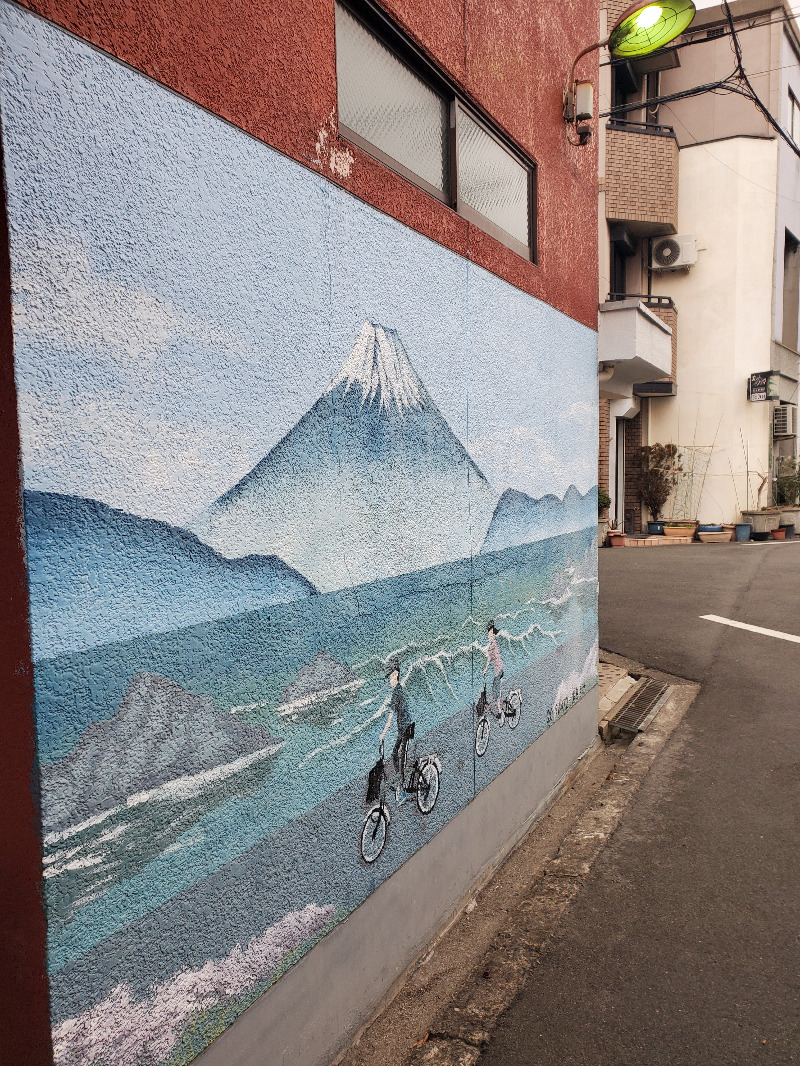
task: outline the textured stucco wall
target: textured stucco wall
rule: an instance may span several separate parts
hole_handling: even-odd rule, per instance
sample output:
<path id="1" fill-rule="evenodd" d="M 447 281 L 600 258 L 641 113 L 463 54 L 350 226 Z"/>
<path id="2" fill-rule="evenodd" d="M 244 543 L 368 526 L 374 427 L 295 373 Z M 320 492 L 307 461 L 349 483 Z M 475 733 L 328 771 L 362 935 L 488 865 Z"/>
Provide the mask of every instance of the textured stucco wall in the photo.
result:
<path id="1" fill-rule="evenodd" d="M 755 506 L 760 474 L 769 469 L 771 404 L 747 400 L 748 376 L 771 366 L 772 308 L 778 156 L 777 141 L 734 138 L 707 146 L 685 147 L 680 151 L 680 199 L 679 232 L 696 236 L 699 251 L 697 264 L 688 271 L 654 277 L 653 292 L 672 296 L 679 311 L 678 392 L 676 398 L 650 404 L 649 442 L 673 442 L 680 447 L 703 449 L 697 461 L 707 466 L 693 501 L 694 512 L 701 522 L 740 522 L 740 508 Z M 684 470 L 691 465 L 688 450 Z"/>
<path id="2" fill-rule="evenodd" d="M 41 808 L 49 983 L 55 1063 L 174 1064 L 190 1060 L 556 725 L 596 683 L 596 335 L 588 326 L 363 201 L 333 181 L 15 4 L 0 4 L 0 93 L 11 271 L 14 371 L 20 428 Z M 481 712 L 480 691 L 502 667 L 506 714 L 499 720 Z M 392 752 L 400 724 L 416 723 L 402 785 L 393 774 Z M 364 794 L 383 737 L 387 773 L 378 806 Z M 583 748 L 556 748 L 556 777 Z"/>

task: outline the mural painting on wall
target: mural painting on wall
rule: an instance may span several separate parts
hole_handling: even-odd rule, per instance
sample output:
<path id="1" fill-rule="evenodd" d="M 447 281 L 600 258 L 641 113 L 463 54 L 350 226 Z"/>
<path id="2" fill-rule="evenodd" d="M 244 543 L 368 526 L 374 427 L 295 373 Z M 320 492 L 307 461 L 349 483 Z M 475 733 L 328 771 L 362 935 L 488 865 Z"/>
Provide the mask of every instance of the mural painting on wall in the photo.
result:
<path id="1" fill-rule="evenodd" d="M 595 347 L 592 332 L 361 203 L 326 181 L 25 11 L 1 4 L 2 109 L 14 297 L 15 363 L 22 437 L 54 1041 L 58 1064 L 177 1064 L 190 1061 L 246 1007 L 420 847 L 596 682 Z"/>

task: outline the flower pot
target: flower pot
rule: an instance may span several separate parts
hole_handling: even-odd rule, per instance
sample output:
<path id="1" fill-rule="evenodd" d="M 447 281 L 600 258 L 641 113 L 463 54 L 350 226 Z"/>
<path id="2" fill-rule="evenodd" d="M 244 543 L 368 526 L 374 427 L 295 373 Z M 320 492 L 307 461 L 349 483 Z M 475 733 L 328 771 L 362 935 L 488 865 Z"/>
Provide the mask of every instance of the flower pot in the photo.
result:
<path id="1" fill-rule="evenodd" d="M 772 531 L 771 535 L 773 540 L 786 540 L 786 526 L 780 526 Z"/>
<path id="2" fill-rule="evenodd" d="M 750 540 L 751 532 L 751 525 L 748 523 L 740 523 L 735 525 L 735 539 L 739 542 L 747 542 Z"/>
<path id="3" fill-rule="evenodd" d="M 781 528 L 783 528 L 786 530 L 785 537 L 786 540 L 790 540 L 794 539 L 795 535 L 795 530 L 796 528 L 794 524 L 787 524 Z"/>
<path id="4" fill-rule="evenodd" d="M 611 547 L 624 547 L 625 545 L 626 536 L 624 533 L 617 531 L 609 531 L 608 536 Z"/>
<path id="5" fill-rule="evenodd" d="M 694 522 L 674 522 L 672 523 L 664 523 L 664 534 L 668 537 L 693 537 L 696 526 Z"/>
<path id="6" fill-rule="evenodd" d="M 757 539 L 754 534 L 769 533 L 778 527 L 780 523 L 781 513 L 778 509 L 774 511 L 742 511 L 743 520 L 751 525 L 753 535 L 753 539 Z"/>
<path id="7" fill-rule="evenodd" d="M 723 531 L 723 526 L 720 524 L 700 524 L 697 528 L 698 535 L 701 533 L 718 533 Z"/>
<path id="8" fill-rule="evenodd" d="M 664 522 L 648 522 L 648 535 L 664 535 Z"/>
<path id="9" fill-rule="evenodd" d="M 697 534 L 700 540 L 704 543 L 726 543 L 731 540 L 732 534 L 728 531 L 721 530 L 715 531 L 704 531 L 700 529 Z"/>

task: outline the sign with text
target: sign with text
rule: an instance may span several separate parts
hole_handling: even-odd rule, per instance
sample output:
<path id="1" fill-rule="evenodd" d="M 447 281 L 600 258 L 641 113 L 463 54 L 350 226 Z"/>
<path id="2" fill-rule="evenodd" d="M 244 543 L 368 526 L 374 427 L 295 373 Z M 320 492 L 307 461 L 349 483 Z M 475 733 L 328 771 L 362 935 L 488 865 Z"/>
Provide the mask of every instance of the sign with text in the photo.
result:
<path id="1" fill-rule="evenodd" d="M 769 371 L 751 374 L 748 381 L 748 399 L 751 401 L 765 401 L 779 398 L 778 385 L 778 375 Z"/>

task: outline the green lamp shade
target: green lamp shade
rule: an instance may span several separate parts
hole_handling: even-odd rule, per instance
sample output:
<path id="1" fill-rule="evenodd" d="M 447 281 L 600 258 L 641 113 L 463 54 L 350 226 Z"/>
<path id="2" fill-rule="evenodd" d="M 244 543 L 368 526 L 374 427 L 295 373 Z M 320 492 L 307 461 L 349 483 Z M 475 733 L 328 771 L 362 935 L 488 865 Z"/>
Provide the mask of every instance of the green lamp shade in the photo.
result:
<path id="1" fill-rule="evenodd" d="M 654 0 L 648 4 L 640 1 L 624 12 L 612 30 L 607 44 L 613 57 L 630 59 L 647 55 L 666 45 L 682 33 L 691 23 L 695 14 L 695 6 L 692 0 Z"/>

